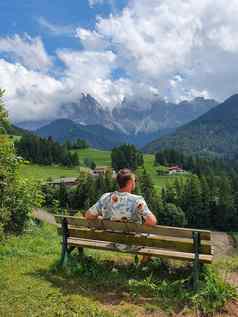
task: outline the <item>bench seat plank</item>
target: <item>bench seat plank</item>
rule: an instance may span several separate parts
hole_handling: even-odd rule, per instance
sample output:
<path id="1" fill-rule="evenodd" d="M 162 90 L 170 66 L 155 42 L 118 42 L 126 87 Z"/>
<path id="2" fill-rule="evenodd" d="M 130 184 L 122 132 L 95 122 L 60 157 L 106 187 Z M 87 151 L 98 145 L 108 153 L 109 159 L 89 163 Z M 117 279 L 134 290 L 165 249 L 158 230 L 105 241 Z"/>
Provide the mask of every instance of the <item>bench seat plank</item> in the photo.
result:
<path id="1" fill-rule="evenodd" d="M 88 220 L 82 217 L 68 216 L 60 215 L 56 215 L 55 218 L 57 223 L 61 223 L 63 218 L 67 219 L 68 224 L 77 227 L 84 227 L 93 228 L 97 229 L 104 230 L 118 231 L 126 233 L 132 232 L 137 233 L 143 233 L 154 234 L 184 238 L 188 238 L 192 239 L 193 230 L 200 233 L 201 240 L 211 240 L 211 231 L 205 230 L 194 229 L 165 226 L 155 225 L 157 226 L 151 226 L 133 223 L 128 223 L 118 222 L 106 220 Z"/>
<path id="2" fill-rule="evenodd" d="M 141 234 L 127 234 L 120 232 L 112 232 L 88 229 L 86 228 L 77 228 L 69 226 L 68 230 L 70 238 L 79 238 L 95 240 L 105 241 L 130 245 L 142 245 L 146 247 L 152 247 L 177 251 L 182 252 L 194 252 L 194 247 L 192 239 L 167 236 L 153 235 L 146 236 Z M 211 245 L 209 241 L 201 241 L 200 253 L 205 254 L 211 254 Z"/>
<path id="3" fill-rule="evenodd" d="M 156 257 L 169 258 L 180 260 L 190 261 L 194 260 L 194 253 L 180 252 L 169 250 L 159 249 L 157 248 L 132 246 L 130 247 L 124 244 L 114 243 L 110 242 L 93 240 L 74 238 L 68 238 L 68 244 L 74 246 L 78 246 L 86 248 L 90 248 L 104 250 L 113 251 L 143 255 L 148 255 Z M 213 255 L 199 254 L 199 262 L 204 263 L 212 263 Z"/>

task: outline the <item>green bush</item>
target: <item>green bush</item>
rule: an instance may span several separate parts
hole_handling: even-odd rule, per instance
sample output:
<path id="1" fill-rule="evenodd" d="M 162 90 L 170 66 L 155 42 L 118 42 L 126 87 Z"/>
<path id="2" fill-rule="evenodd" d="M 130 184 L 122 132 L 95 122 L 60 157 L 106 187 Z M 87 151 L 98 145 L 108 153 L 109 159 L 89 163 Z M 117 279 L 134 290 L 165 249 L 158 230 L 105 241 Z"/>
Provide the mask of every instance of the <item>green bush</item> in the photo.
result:
<path id="1" fill-rule="evenodd" d="M 84 161 L 84 165 L 89 168 L 94 169 L 96 168 L 96 163 L 90 158 L 85 158 Z"/>
<path id="2" fill-rule="evenodd" d="M 133 279 L 129 280 L 129 284 L 130 292 L 135 296 L 152 296 L 158 304 L 166 310 L 179 303 L 181 307 L 185 306 L 189 307 L 193 310 L 203 314 L 202 316 L 206 316 L 221 311 L 227 302 L 237 297 L 237 293 L 236 289 L 224 281 L 214 269 L 205 267 L 203 274 L 201 276 L 200 290 L 195 295 L 191 287 L 191 277 L 185 275 L 185 278 L 173 279 L 156 280 L 152 274 L 148 277 L 142 280 L 137 280 Z"/>
<path id="3" fill-rule="evenodd" d="M 228 301 L 233 299 L 237 297 L 237 290 L 229 284 L 222 279 L 216 271 L 210 268 L 206 268 L 203 274 L 203 279 L 201 285 L 200 291 L 192 298 L 193 305 L 199 309 L 203 314 L 211 314 L 214 312 L 221 310 Z"/>
<path id="4" fill-rule="evenodd" d="M 12 232 L 17 233 L 21 233 L 31 214 L 32 208 L 35 206 L 40 206 L 43 199 L 39 188 L 39 184 L 21 178 L 18 173 L 19 162 L 15 152 L 13 141 L 5 134 L 0 134 L 0 239 L 2 239 L 5 233 Z M 6 111 L 5 113 L 0 99 L 0 126 L 5 124 L 6 120 Z M 2 93 L 0 89 L 0 97 Z"/>
<path id="5" fill-rule="evenodd" d="M 187 223 L 185 214 L 181 208 L 171 203 L 166 203 L 158 212 L 158 220 L 161 225 L 176 226 L 182 227 L 186 225 Z"/>

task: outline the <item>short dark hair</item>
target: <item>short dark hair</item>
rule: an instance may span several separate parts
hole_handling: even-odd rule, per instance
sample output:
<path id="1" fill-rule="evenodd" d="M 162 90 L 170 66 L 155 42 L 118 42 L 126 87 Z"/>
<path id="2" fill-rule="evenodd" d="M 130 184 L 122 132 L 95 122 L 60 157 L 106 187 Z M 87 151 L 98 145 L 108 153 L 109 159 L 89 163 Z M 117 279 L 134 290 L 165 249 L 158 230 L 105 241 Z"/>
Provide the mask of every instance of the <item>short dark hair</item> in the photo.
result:
<path id="1" fill-rule="evenodd" d="M 119 170 L 118 174 L 117 175 L 117 181 L 120 188 L 122 188 L 126 186 L 129 180 L 133 180 L 135 177 L 135 176 L 131 170 L 126 168 Z"/>

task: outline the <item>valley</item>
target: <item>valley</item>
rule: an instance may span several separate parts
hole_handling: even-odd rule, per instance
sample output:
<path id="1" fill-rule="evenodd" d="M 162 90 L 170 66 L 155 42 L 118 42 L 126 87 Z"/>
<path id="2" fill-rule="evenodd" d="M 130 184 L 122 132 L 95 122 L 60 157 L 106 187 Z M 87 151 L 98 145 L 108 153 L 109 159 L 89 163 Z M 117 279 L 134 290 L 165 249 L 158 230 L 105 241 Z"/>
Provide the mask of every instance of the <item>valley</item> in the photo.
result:
<path id="1" fill-rule="evenodd" d="M 71 177 L 75 177 L 79 176 L 80 172 L 89 170 L 84 164 L 84 158 L 90 158 L 95 162 L 97 166 L 111 166 L 111 162 L 110 151 L 106 151 L 95 149 L 90 148 L 88 149 L 77 150 L 78 156 L 79 154 L 80 165 L 73 168 L 68 168 L 61 166 L 46 166 L 34 164 L 21 164 L 19 172 L 21 176 L 28 178 L 46 181 L 49 178 Z M 154 184 L 157 190 L 159 191 L 168 183 L 173 183 L 176 178 L 185 178 L 189 176 L 180 175 L 176 176 L 159 176 L 156 171 L 157 170 L 154 164 L 154 155 L 146 154 L 144 157 L 144 165 L 146 170 L 151 177 Z M 140 173 L 141 171 L 140 167 L 137 172 Z"/>

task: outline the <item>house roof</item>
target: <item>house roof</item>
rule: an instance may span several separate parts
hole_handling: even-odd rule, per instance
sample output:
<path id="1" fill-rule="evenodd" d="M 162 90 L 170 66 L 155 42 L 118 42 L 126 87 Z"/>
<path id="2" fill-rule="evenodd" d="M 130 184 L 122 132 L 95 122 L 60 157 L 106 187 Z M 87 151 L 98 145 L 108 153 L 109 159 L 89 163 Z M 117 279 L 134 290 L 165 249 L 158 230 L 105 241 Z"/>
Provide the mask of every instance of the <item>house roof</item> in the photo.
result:
<path id="1" fill-rule="evenodd" d="M 55 179 L 53 180 L 48 182 L 48 184 L 53 184 L 68 183 L 73 183 L 78 182 L 78 177 L 67 177 L 63 178 Z"/>
<path id="2" fill-rule="evenodd" d="M 109 166 L 98 166 L 93 170 L 99 170 L 103 169 L 103 170 L 107 169 L 111 169 L 111 167 Z"/>

